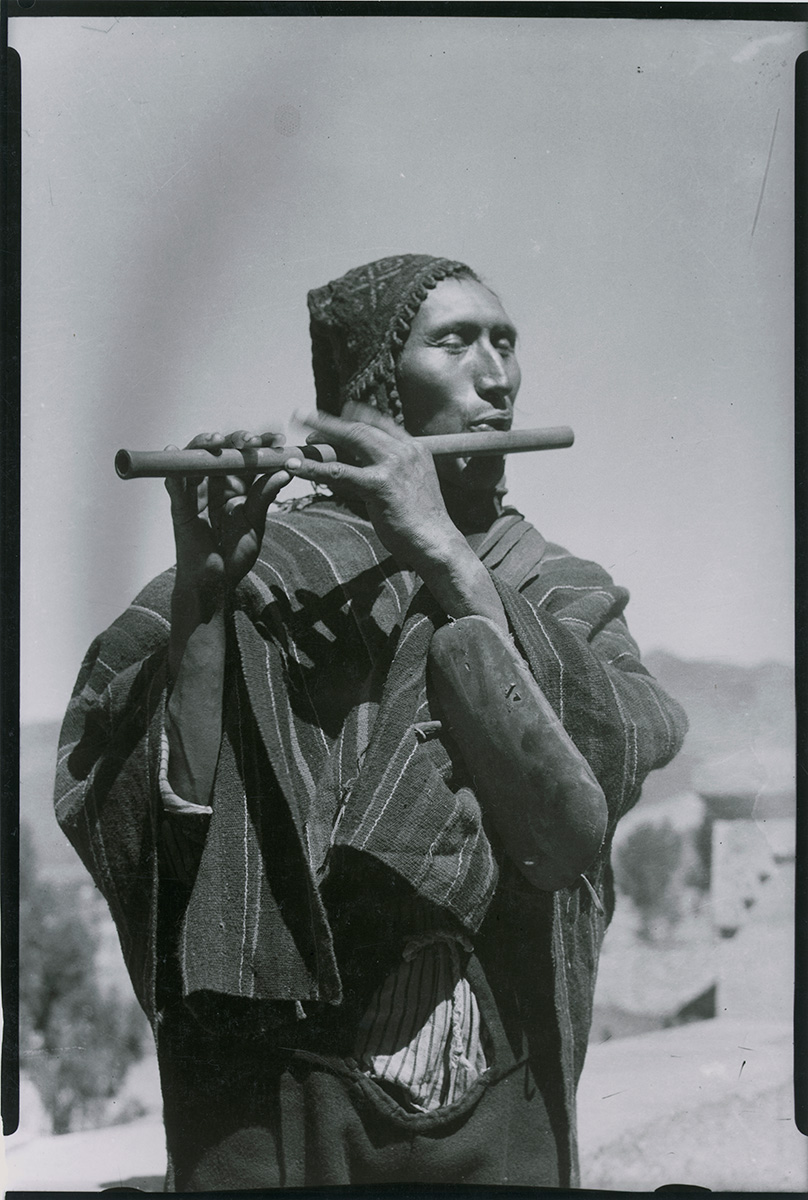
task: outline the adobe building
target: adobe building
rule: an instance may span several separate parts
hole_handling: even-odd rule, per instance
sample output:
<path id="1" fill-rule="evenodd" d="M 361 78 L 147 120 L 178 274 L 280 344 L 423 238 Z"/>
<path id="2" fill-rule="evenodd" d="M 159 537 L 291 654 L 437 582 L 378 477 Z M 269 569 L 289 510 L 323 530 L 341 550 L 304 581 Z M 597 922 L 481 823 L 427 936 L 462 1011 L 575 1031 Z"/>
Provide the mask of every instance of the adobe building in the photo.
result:
<path id="1" fill-rule="evenodd" d="M 765 748 L 751 748 L 730 758 L 710 763 L 698 775 L 697 786 L 712 826 L 711 900 L 713 924 L 716 934 L 716 1017 L 791 1021 L 793 1006 L 794 960 L 794 886 L 796 835 L 796 788 L 794 759 L 786 752 Z"/>

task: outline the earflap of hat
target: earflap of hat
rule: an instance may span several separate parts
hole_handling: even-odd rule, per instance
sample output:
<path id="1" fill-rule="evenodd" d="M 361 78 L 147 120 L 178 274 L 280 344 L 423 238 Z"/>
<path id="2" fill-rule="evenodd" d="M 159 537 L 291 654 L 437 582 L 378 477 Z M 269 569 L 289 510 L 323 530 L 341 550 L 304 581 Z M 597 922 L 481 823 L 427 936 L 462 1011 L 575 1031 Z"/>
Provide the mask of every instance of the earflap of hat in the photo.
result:
<path id="1" fill-rule="evenodd" d="M 343 402 L 341 394 L 341 383 L 338 366 L 339 360 L 339 340 L 334 331 L 323 325 L 313 317 L 310 324 L 310 331 L 312 350 L 312 363 L 315 387 L 316 404 L 317 408 L 333 415 L 339 415 Z"/>
<path id="2" fill-rule="evenodd" d="M 394 353 L 390 348 L 385 348 L 377 357 L 368 370 L 353 377 L 341 390 L 341 406 L 350 401 L 366 404 L 383 414 L 392 417 L 398 424 L 403 424 L 401 405 L 396 386 L 396 365 Z"/>

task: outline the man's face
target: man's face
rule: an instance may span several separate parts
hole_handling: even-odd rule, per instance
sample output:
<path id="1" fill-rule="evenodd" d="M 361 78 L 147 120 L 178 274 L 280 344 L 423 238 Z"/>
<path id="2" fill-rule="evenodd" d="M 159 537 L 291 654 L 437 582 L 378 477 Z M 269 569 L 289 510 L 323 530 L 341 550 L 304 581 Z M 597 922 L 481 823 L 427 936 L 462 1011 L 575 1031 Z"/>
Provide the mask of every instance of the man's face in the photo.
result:
<path id="1" fill-rule="evenodd" d="M 466 278 L 449 278 L 437 284 L 420 307 L 398 361 L 397 380 L 406 430 L 414 436 L 511 428 L 514 402 L 522 378 L 515 351 L 516 331 L 498 299 L 478 281 Z M 477 491 L 493 489 L 502 477 L 504 465 L 502 457 L 436 459 L 440 480 Z"/>

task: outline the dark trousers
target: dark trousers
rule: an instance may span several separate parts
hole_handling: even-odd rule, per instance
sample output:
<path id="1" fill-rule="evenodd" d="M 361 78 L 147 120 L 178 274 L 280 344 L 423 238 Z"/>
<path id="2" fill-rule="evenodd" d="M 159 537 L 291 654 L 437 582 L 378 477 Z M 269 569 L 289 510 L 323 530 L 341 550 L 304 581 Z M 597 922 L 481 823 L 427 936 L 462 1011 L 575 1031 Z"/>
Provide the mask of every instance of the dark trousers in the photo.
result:
<path id="1" fill-rule="evenodd" d="M 426 1113 L 408 1112 L 378 1084 L 364 1075 L 350 1058 L 297 1049 L 286 1052 L 259 1041 L 218 1039 L 192 1032 L 186 1023 L 166 1017 L 159 1039 L 169 1161 L 168 1188 L 180 1191 L 393 1183 L 559 1186 L 559 1158 L 544 1098 L 526 1058 L 515 1053 L 504 1032 L 493 997 L 474 958 L 469 973 L 489 1035 L 490 1065 L 484 1076 L 455 1104 Z"/>

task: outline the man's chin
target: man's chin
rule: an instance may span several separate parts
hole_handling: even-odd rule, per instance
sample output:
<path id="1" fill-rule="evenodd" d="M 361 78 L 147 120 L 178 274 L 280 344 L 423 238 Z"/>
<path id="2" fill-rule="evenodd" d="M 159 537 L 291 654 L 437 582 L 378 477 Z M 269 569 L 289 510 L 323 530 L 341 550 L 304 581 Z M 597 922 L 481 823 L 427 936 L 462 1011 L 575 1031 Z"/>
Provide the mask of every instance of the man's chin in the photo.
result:
<path id="1" fill-rule="evenodd" d="M 491 495 L 503 489 L 505 460 L 501 456 L 446 459 L 438 462 L 438 474 L 442 487 L 448 487 L 457 492 L 476 496 Z"/>

